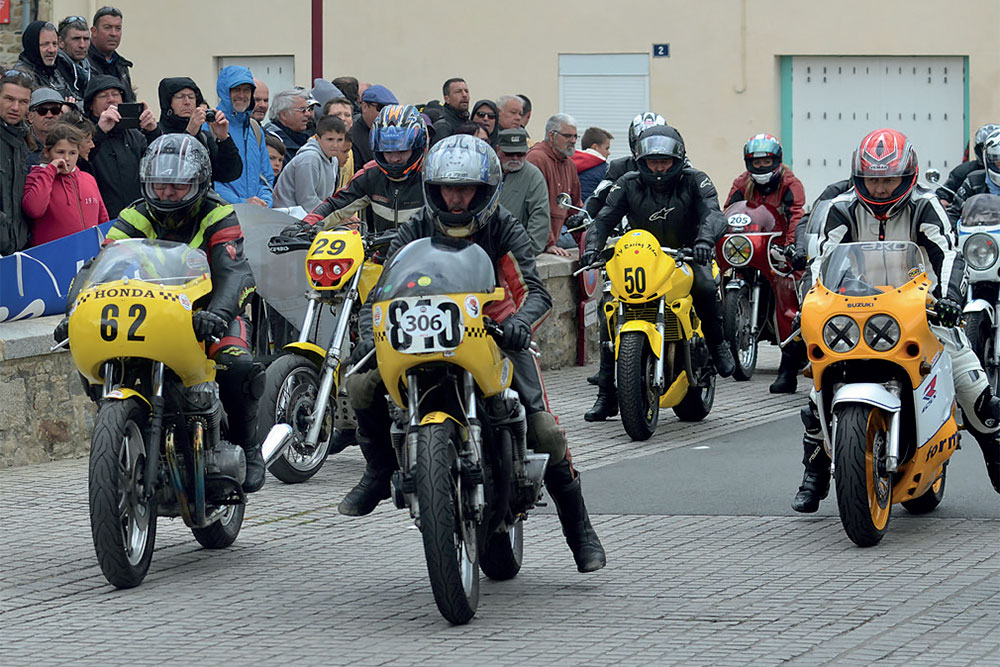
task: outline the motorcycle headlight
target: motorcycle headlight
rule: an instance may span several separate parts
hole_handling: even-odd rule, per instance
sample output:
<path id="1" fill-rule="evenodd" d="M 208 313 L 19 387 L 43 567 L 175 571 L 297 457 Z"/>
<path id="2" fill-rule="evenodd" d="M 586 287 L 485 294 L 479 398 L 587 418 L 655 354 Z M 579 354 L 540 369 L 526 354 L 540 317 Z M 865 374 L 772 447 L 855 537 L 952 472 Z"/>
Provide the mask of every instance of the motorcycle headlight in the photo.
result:
<path id="1" fill-rule="evenodd" d="M 833 351 L 839 353 L 846 353 L 855 347 L 860 339 L 860 332 L 858 324 L 850 317 L 845 315 L 839 315 L 828 320 L 823 329 L 823 341 Z"/>
<path id="2" fill-rule="evenodd" d="M 997 261 L 1000 251 L 997 242 L 991 234 L 977 233 L 968 237 L 963 246 L 963 253 L 969 267 L 976 270 L 986 270 L 991 268 Z"/>
<path id="3" fill-rule="evenodd" d="M 867 345 L 872 349 L 879 352 L 884 352 L 890 350 L 898 343 L 900 336 L 900 327 L 897 321 L 889 315 L 877 314 L 868 319 L 864 327 L 864 338 Z"/>
<path id="4" fill-rule="evenodd" d="M 738 267 L 742 267 L 749 263 L 753 256 L 753 246 L 750 240 L 746 236 L 740 235 L 731 235 L 726 238 L 722 246 L 722 251 L 723 257 L 731 266 Z"/>

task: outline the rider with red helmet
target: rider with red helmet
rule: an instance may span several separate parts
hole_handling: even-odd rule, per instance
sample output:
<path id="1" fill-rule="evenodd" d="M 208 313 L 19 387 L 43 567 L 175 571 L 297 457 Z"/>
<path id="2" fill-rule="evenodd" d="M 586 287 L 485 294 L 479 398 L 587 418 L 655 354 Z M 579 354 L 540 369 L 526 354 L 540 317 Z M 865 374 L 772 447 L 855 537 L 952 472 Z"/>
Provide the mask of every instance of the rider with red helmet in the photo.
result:
<path id="1" fill-rule="evenodd" d="M 1000 425 L 1000 400 L 994 396 L 980 362 L 971 348 L 963 330 L 955 326 L 962 315 L 966 284 L 964 259 L 958 251 L 951 225 L 934 191 L 917 185 L 918 163 L 916 152 L 904 134 L 894 129 L 878 129 L 865 136 L 853 156 L 853 189 L 835 198 L 830 207 L 821 213 L 819 257 L 812 265 L 813 279 L 817 276 L 823 257 L 839 243 L 884 240 L 911 241 L 921 247 L 937 280 L 934 290 L 936 312 L 941 325 L 932 324 L 931 328 L 951 358 L 956 398 L 963 411 L 965 424 L 981 446 L 990 480 L 1000 494 L 1000 443 L 996 438 Z M 814 400 L 801 411 L 805 430 L 803 441 L 805 474 L 791 507 L 797 512 L 815 512 L 829 489 L 831 463 L 823 447 L 822 434 Z"/>
<path id="2" fill-rule="evenodd" d="M 805 195 L 802 183 L 783 162 L 783 151 L 779 140 L 772 135 L 762 133 L 751 137 L 744 146 L 744 161 L 747 169 L 734 180 L 724 208 L 740 201 L 771 205 L 783 215 L 786 221 L 786 232 L 782 244 L 789 248 L 789 255 L 800 254 L 792 263 L 800 269 L 805 263 L 805 251 L 795 245 L 795 230 L 804 213 Z M 805 350 L 803 344 L 793 344 L 783 348 L 777 377 L 768 390 L 772 393 L 793 393 L 796 388 L 798 371 L 805 359 Z"/>

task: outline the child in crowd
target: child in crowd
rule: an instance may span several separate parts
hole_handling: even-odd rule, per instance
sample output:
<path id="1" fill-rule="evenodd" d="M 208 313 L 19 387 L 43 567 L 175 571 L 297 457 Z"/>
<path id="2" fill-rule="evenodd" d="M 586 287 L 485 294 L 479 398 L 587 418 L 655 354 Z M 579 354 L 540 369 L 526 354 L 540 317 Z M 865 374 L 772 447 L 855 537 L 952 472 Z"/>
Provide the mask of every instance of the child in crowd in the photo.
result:
<path id="1" fill-rule="evenodd" d="M 334 116 L 326 116 L 317 121 L 315 134 L 296 153 L 292 160 L 287 164 L 281 177 L 278 181 L 274 193 L 274 207 L 302 206 L 306 211 L 311 211 L 336 190 L 340 171 L 337 156 L 342 150 L 346 127 L 341 119 Z"/>
<path id="2" fill-rule="evenodd" d="M 271 133 L 267 133 L 265 139 L 271 165 L 274 172 L 275 182 L 277 182 L 278 177 L 282 170 L 284 163 L 284 158 L 287 149 L 279 137 Z"/>
<path id="3" fill-rule="evenodd" d="M 94 177 L 77 169 L 77 163 L 81 146 L 87 144 L 86 137 L 77 129 L 68 123 L 58 123 L 46 138 L 43 153 L 43 163 L 34 167 L 27 176 L 22 202 L 23 211 L 29 220 L 33 246 L 49 242 L 107 221 L 109 217 Z"/>
<path id="4" fill-rule="evenodd" d="M 89 166 L 89 156 L 91 151 L 95 145 L 93 138 L 96 132 L 96 126 L 89 120 L 85 118 L 75 110 L 71 112 L 65 112 L 60 118 L 59 123 L 72 125 L 82 133 L 84 140 L 79 149 L 79 156 L 77 162 L 77 168 L 86 173 L 91 173 Z"/>

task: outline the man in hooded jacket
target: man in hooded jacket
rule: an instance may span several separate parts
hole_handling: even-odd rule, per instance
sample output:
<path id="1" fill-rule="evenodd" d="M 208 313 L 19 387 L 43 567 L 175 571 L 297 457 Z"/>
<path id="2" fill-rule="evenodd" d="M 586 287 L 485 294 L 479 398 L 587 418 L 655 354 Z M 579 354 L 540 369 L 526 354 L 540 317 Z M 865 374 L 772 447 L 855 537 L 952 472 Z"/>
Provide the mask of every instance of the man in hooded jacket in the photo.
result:
<path id="1" fill-rule="evenodd" d="M 158 85 L 158 93 L 161 112 L 159 126 L 162 133 L 187 133 L 198 138 L 209 152 L 213 180 L 221 182 L 230 182 L 239 178 L 242 172 L 242 160 L 236 145 L 229 131 L 229 122 L 224 112 L 217 110 L 215 120 L 208 124 L 209 130 L 203 129 L 203 124 L 206 123 L 205 112 L 202 107 L 205 103 L 202 93 L 196 83 L 188 77 L 163 78 Z M 187 95 L 193 95 L 194 99 L 177 100 L 173 99 L 184 91 L 190 91 Z"/>
<path id="2" fill-rule="evenodd" d="M 28 127 L 24 120 L 29 107 L 31 90 L 29 77 L 20 73 L 0 77 L 0 256 L 10 255 L 29 246 L 29 228 L 21 206 L 21 202 L 26 181 L 28 149 L 25 139 L 28 133 Z"/>
<path id="3" fill-rule="evenodd" d="M 22 34 L 22 51 L 12 69 L 25 73 L 32 77 L 35 88 L 46 87 L 55 90 L 65 99 L 77 99 L 79 94 L 57 66 L 58 50 L 58 39 L 55 25 L 45 21 L 36 21 L 28 25 Z M 42 53 L 39 43 L 44 39 L 46 43 L 46 52 Z"/>
<path id="4" fill-rule="evenodd" d="M 95 75 L 88 84 L 84 99 L 84 106 L 87 116 L 97 128 L 93 138 L 94 146 L 89 155 L 89 162 L 103 198 L 110 218 L 116 218 L 119 212 L 137 200 L 142 196 L 139 174 L 139 164 L 147 145 L 161 134 L 151 110 L 145 109 L 139 119 L 141 129 L 121 128 L 115 114 L 103 115 L 118 103 L 113 101 L 108 103 L 101 94 L 107 91 L 117 91 L 118 102 L 124 100 L 127 91 L 120 79 L 106 75 Z"/>
<path id="5" fill-rule="evenodd" d="M 269 207 L 273 204 L 274 172 L 271 165 L 263 130 L 258 122 L 250 117 L 254 106 L 254 93 L 256 88 L 251 70 L 247 67 L 234 65 L 223 68 L 217 81 L 217 94 L 220 100 L 217 109 L 223 112 L 229 121 L 229 132 L 234 141 L 242 161 L 242 171 L 237 179 L 225 183 L 216 178 L 215 191 L 229 203 L 248 203 Z"/>
<path id="6" fill-rule="evenodd" d="M 489 136 L 487 140 L 490 145 L 494 147 L 496 146 L 500 129 L 498 121 L 498 110 L 496 104 L 492 100 L 485 99 L 477 101 L 471 108 L 472 112 L 470 115 L 470 119 L 485 129 Z"/>

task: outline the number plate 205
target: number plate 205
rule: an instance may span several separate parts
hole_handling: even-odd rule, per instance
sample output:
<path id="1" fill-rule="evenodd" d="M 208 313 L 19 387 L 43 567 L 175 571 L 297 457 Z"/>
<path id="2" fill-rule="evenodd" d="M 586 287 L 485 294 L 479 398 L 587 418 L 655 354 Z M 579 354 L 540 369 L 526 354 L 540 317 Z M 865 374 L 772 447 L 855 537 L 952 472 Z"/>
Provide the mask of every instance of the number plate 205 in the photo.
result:
<path id="1" fill-rule="evenodd" d="M 386 334 L 391 346 L 398 351 L 408 353 L 425 353 L 449 351 L 454 349 L 462 342 L 464 331 L 464 323 L 460 306 L 450 298 L 439 296 L 401 298 L 390 302 L 387 312 Z"/>

